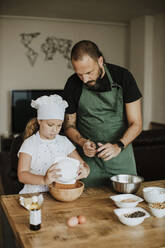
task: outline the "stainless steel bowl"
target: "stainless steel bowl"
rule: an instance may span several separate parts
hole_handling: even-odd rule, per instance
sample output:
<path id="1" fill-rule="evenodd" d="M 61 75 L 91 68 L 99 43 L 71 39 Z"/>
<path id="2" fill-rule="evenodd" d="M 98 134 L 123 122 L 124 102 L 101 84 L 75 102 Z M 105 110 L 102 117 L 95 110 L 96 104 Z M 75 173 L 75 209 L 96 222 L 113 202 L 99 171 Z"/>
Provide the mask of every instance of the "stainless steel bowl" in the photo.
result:
<path id="1" fill-rule="evenodd" d="M 113 187 L 115 191 L 122 193 L 136 193 L 138 190 L 141 184 L 144 180 L 143 178 L 139 176 L 123 174 L 119 174 L 119 175 L 112 176 L 110 179 L 112 182 Z"/>

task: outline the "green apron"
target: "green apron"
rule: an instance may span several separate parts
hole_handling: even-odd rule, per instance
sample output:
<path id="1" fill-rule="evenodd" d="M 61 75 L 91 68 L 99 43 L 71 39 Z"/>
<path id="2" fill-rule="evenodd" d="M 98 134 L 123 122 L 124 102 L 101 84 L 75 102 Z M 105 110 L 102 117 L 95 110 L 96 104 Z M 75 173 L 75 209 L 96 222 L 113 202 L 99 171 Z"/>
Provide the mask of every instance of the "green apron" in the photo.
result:
<path id="1" fill-rule="evenodd" d="M 89 90 L 83 85 L 81 97 L 80 97 L 77 115 L 77 127 L 79 131 L 83 137 L 89 139 L 97 144 L 97 142 L 106 143 L 114 143 L 121 138 L 123 134 L 128 127 L 124 112 L 123 99 L 123 94 L 121 86 L 113 82 L 111 75 L 106 66 L 104 66 L 107 75 L 111 86 L 111 91 L 102 92 L 98 92 Z M 86 187 L 93 187 L 98 186 L 105 185 L 109 184 L 109 178 L 114 175 L 121 174 L 131 174 L 136 175 L 136 166 L 132 146 L 130 143 L 118 156 L 107 161 L 97 157 L 97 156 L 90 158 L 85 155 L 81 147 L 77 147 L 80 155 L 89 166 L 90 168 L 90 173 L 87 179 L 82 179 Z"/>

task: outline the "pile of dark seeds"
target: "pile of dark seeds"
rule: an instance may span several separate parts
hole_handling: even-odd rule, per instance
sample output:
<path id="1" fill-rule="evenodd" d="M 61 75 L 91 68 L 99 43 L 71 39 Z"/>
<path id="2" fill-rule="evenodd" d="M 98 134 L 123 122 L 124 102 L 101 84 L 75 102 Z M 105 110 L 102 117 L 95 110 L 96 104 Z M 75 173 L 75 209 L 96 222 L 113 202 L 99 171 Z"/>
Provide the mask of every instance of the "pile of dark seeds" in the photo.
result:
<path id="1" fill-rule="evenodd" d="M 123 216 L 130 218 L 134 218 L 141 217 L 145 216 L 145 213 L 141 211 L 137 211 L 135 212 L 130 214 L 126 214 Z"/>

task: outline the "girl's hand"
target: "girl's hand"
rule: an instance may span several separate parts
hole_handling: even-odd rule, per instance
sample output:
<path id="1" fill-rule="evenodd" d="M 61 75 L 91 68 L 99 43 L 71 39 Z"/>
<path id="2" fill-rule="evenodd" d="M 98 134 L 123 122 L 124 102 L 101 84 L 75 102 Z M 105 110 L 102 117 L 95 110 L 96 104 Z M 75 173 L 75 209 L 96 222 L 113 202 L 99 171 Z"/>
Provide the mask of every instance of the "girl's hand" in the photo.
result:
<path id="1" fill-rule="evenodd" d="M 50 167 L 47 171 L 45 177 L 44 175 L 44 179 L 45 185 L 48 185 L 55 181 L 55 179 L 60 177 L 63 175 L 59 174 L 58 174 L 61 170 L 56 168 L 56 167 L 58 163 L 56 163 L 51 166 Z"/>
<path id="2" fill-rule="evenodd" d="M 96 153 L 96 144 L 93 142 L 89 140 L 85 142 L 83 146 L 83 150 L 85 155 L 89 157 L 94 157 Z"/>
<path id="3" fill-rule="evenodd" d="M 88 166 L 88 164 L 87 166 L 84 162 L 83 164 L 80 164 L 78 172 L 78 175 L 76 179 L 77 180 L 84 178 L 87 178 L 89 174 L 90 170 Z"/>

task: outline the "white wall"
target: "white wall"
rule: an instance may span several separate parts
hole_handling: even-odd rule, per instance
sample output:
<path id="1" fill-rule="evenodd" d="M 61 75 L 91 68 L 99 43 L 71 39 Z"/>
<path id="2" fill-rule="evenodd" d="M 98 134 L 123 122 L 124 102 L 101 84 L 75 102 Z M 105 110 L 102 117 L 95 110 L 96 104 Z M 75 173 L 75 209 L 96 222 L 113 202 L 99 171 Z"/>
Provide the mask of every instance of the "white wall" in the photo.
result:
<path id="1" fill-rule="evenodd" d="M 143 94 L 144 88 L 144 40 L 145 26 L 144 28 L 145 17 L 141 17 L 139 18 L 133 19 L 130 24 L 130 64 L 129 66 L 131 71 L 135 77 L 138 83 L 140 89 Z"/>
<path id="2" fill-rule="evenodd" d="M 0 134 L 6 134 L 10 133 L 11 113 L 10 92 L 14 89 L 62 89 L 66 81 L 67 77 L 73 73 L 73 71 L 67 67 L 67 61 L 61 55 L 57 53 L 52 61 L 44 61 L 44 55 L 40 49 L 41 44 L 43 44 L 48 36 L 55 36 L 58 38 L 71 39 L 74 43 L 80 40 L 85 39 L 92 40 L 97 43 L 108 61 L 123 66 L 128 67 L 128 46 L 129 42 L 128 31 L 128 26 L 124 24 L 106 23 L 90 23 L 77 21 L 73 22 L 58 20 L 26 18 L 2 17 L 0 19 Z M 38 58 L 34 66 L 31 66 L 26 56 L 25 57 L 26 50 L 21 41 L 20 33 L 32 33 L 34 32 L 40 32 L 40 35 L 32 41 L 31 45 L 39 54 Z"/>
<path id="3" fill-rule="evenodd" d="M 165 124 L 165 13 L 153 16 L 145 16 L 137 18 L 131 21 L 130 28 L 130 64 L 130 69 L 133 73 L 137 81 L 143 95 L 143 100 L 142 98 L 143 106 L 143 129 L 148 129 L 151 122 L 155 122 Z"/>
<path id="4" fill-rule="evenodd" d="M 165 125 L 165 13 L 160 14 L 155 16 L 154 35 L 154 52 L 153 71 L 154 75 L 153 82 L 153 90 L 152 94 L 153 102 L 152 107 L 153 105 L 152 112 L 152 120 L 153 122 L 164 123 Z"/>
<path id="5" fill-rule="evenodd" d="M 134 74 L 136 78 L 140 88 L 143 96 L 142 100 L 143 120 L 143 129 L 148 129 L 150 125 L 150 123 L 152 119 L 152 96 L 153 74 L 153 51 L 154 29 L 154 17 L 152 16 L 143 16 L 132 20 L 131 25 L 131 35 L 130 58 L 130 68 L 131 70 Z"/>

